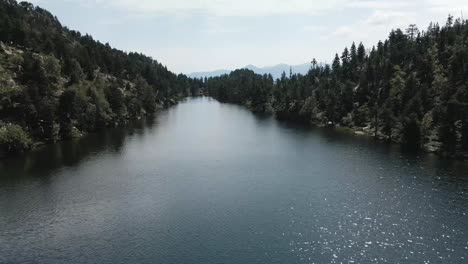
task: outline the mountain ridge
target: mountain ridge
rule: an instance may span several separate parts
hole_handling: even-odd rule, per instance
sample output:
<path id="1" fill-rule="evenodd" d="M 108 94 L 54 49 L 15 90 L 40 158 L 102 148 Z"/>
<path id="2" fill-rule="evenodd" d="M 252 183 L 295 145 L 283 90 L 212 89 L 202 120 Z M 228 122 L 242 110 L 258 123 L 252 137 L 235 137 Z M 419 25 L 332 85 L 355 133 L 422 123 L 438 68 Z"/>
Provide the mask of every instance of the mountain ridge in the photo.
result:
<path id="1" fill-rule="evenodd" d="M 264 75 L 265 74 L 271 74 L 274 79 L 279 79 L 284 71 L 288 76 L 291 69 L 292 73 L 304 75 L 310 70 L 311 64 L 309 63 L 300 64 L 296 65 L 292 65 L 284 63 L 280 63 L 272 66 L 259 67 L 252 64 L 247 65 L 239 69 L 248 69 L 253 71 L 258 74 Z M 215 77 L 220 76 L 224 74 L 228 74 L 235 70 L 223 69 L 217 69 L 219 70 L 208 71 L 194 72 L 187 75 L 189 77 L 194 78 Z"/>

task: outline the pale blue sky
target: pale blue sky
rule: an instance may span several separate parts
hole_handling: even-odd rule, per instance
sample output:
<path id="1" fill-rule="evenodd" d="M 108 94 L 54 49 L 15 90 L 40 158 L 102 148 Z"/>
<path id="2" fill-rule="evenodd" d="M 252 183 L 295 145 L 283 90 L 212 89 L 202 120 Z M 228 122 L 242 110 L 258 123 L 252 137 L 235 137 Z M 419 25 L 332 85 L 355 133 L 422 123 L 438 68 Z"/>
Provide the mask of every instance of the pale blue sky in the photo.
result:
<path id="1" fill-rule="evenodd" d="M 319 61 L 331 61 L 335 53 L 340 52 L 353 41 L 362 42 L 369 48 L 381 39 L 385 39 L 392 28 L 400 27 L 404 28 L 411 23 L 419 24 L 420 29 L 425 29 L 430 21 L 444 23 L 449 12 L 458 18 L 463 10 L 468 16 L 468 0 L 416 0 L 412 1 L 390 0 L 329 0 L 325 1 L 309 0 L 65 0 L 30 0 L 33 4 L 38 5 L 50 11 L 59 18 L 63 25 L 90 35 L 104 43 L 108 42 L 118 49 L 141 52 L 154 58 L 167 66 L 171 71 L 187 73 L 220 69 L 234 69 L 250 64 L 265 66 L 281 63 L 298 64 L 308 62 L 315 57 Z"/>

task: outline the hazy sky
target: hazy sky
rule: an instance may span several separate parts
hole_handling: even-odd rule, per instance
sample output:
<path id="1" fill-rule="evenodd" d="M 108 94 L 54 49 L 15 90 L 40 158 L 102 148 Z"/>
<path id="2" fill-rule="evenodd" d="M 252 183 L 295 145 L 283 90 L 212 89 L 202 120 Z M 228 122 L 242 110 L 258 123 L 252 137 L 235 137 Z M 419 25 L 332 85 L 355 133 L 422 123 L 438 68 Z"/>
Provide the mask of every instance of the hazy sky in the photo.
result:
<path id="1" fill-rule="evenodd" d="M 250 64 L 265 66 L 281 63 L 298 64 L 309 62 L 315 57 L 319 61 L 331 61 L 335 53 L 340 52 L 353 41 L 362 42 L 369 48 L 379 40 L 385 39 L 392 28 L 406 28 L 409 24 L 414 23 L 424 30 L 431 21 L 444 23 L 449 12 L 458 18 L 462 11 L 468 16 L 468 0 L 415 0 L 411 1 L 389 0 L 205 0 L 31 0 L 33 4 L 38 5 L 50 11 L 58 17 L 64 25 L 84 33 L 88 33 L 104 43 L 108 42 L 118 49 L 141 52 L 154 58 L 167 66 L 171 71 L 187 73 L 225 68 L 229 69 L 238 68 Z"/>

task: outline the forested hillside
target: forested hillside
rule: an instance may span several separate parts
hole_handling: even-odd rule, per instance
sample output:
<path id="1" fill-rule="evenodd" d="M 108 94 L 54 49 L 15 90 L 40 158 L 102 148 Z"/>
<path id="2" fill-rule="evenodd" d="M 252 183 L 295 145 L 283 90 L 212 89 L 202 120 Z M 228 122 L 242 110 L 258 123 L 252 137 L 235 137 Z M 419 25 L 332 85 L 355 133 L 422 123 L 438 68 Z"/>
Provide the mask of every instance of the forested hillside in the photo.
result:
<path id="1" fill-rule="evenodd" d="M 383 139 L 403 143 L 407 146 L 420 147 L 426 150 L 452 156 L 464 156 L 468 149 L 468 22 L 449 16 L 445 25 L 432 24 L 425 30 L 419 30 L 414 24 L 404 31 L 398 29 L 391 32 L 388 39 L 370 48 L 355 44 L 336 55 L 331 65 L 319 66 L 314 59 L 309 73 L 304 76 L 292 74 L 286 75 L 275 81 L 269 76 L 259 76 L 248 70 L 239 70 L 223 76 L 209 79 L 206 84 L 210 95 L 222 101 L 245 104 L 255 111 L 275 113 L 278 118 L 292 119 L 319 125 L 343 126 L 351 128 L 360 134 L 368 134 Z"/>
<path id="2" fill-rule="evenodd" d="M 349 127 L 357 132 L 447 155 L 465 156 L 468 150 L 468 22 L 449 16 L 445 25 L 431 24 L 426 30 L 419 30 L 414 24 L 403 30 L 393 30 L 386 40 L 368 48 L 354 43 L 340 54 L 336 54 L 331 64 L 319 64 L 313 59 L 310 71 L 305 75 L 286 73 L 277 81 L 270 75 L 259 75 L 245 69 L 235 71 L 230 74 L 207 79 L 203 82 L 170 72 L 165 66 L 151 58 L 138 53 L 126 53 L 61 25 L 57 18 L 45 10 L 26 2 L 19 3 L 14 0 L 0 0 L 0 154 L 25 150 L 38 142 L 51 142 L 74 137 L 106 127 L 121 124 L 175 103 L 178 98 L 197 93 L 204 86 L 210 95 L 221 101 L 246 105 L 254 111 L 274 113 L 278 118 L 312 123 L 316 125 Z"/>
<path id="3" fill-rule="evenodd" d="M 57 18 L 45 10 L 26 2 L 18 3 L 14 0 L 0 0 L 0 153 L 15 152 L 30 148 L 34 142 L 57 141 L 61 139 L 74 137 L 108 126 L 119 124 L 155 111 L 159 108 L 175 103 L 177 99 L 195 92 L 200 83 L 184 76 L 172 73 L 163 65 L 149 57 L 136 53 L 127 53 L 113 48 L 77 31 L 70 30 L 60 24 Z"/>

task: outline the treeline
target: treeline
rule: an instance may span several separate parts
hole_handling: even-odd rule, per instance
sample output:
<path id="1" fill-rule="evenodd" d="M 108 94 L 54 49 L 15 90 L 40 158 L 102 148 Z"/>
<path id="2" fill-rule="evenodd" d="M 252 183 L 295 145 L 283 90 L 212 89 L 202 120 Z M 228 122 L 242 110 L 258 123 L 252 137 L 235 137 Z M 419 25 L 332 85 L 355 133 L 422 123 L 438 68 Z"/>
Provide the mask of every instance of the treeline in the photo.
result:
<path id="1" fill-rule="evenodd" d="M 426 30 L 421 31 L 413 24 L 404 32 L 399 29 L 391 31 L 388 39 L 367 50 L 362 44 L 357 45 L 353 43 L 350 48 L 345 48 L 341 55 L 336 54 L 332 64 L 319 65 L 314 58 L 310 72 L 304 76 L 292 74 L 273 81 L 271 76 L 259 76 L 248 70 L 239 70 L 223 76 L 208 79 L 206 84 L 210 95 L 223 101 L 247 104 L 256 111 L 272 111 L 280 118 L 300 120 L 319 125 L 329 125 L 350 127 L 357 131 L 392 141 L 403 143 L 407 146 L 421 147 L 428 151 L 452 155 L 462 155 L 468 151 L 468 22 L 449 16 L 445 26 L 431 23 Z"/>
<path id="2" fill-rule="evenodd" d="M 89 36 L 62 26 L 56 17 L 45 10 L 26 2 L 18 3 L 14 0 L 0 0 L 0 152 L 14 152 L 29 148 L 33 142 L 44 141 L 53 141 L 78 136 L 84 133 L 94 131 L 102 127 L 119 124 L 155 111 L 159 108 L 174 103 L 179 98 L 196 92 L 203 83 L 171 72 L 164 66 L 151 58 L 137 53 L 127 53 L 113 48 L 108 44 L 103 44 Z"/>

